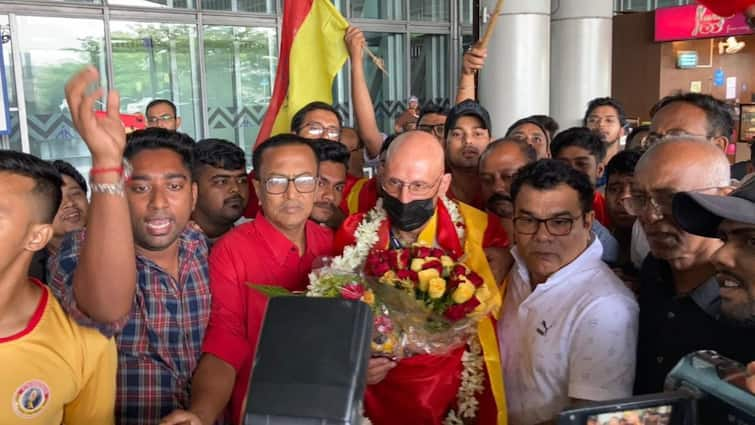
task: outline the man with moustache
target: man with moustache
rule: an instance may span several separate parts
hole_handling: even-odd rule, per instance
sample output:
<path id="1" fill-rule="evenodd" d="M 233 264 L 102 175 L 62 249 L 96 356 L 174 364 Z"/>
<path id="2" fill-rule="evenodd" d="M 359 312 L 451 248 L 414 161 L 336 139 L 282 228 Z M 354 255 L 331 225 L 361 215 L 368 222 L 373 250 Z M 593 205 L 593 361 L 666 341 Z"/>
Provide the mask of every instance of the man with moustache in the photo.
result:
<path id="1" fill-rule="evenodd" d="M 310 219 L 322 225 L 335 229 L 339 228 L 345 217 L 338 210 L 343 198 L 343 193 L 346 182 L 347 169 L 349 161 L 349 153 L 344 145 L 324 140 L 314 140 L 312 145 L 318 157 L 319 163 L 319 173 L 318 184 L 315 196 L 315 200 Z"/>
<path id="2" fill-rule="evenodd" d="M 201 229 L 207 237 L 210 246 L 233 227 L 236 222 L 241 218 L 247 204 L 248 189 L 245 154 L 238 146 L 228 141 L 220 139 L 205 139 L 196 143 L 193 149 L 193 177 L 198 186 L 197 203 L 192 215 L 192 219 Z"/>
<path id="3" fill-rule="evenodd" d="M 499 342 L 503 364 L 510 423 L 532 425 L 550 422 L 566 407 L 589 401 L 600 401 L 630 396 L 633 380 L 638 308 L 633 295 L 601 260 L 602 246 L 592 231 L 594 216 L 592 209 L 593 187 L 587 176 L 561 161 L 544 159 L 520 168 L 512 184 L 511 192 L 514 203 L 514 232 L 516 243 L 512 250 L 516 263 L 509 275 L 498 330 Z"/>
<path id="4" fill-rule="evenodd" d="M 460 201 L 479 209 L 484 208 L 480 187 L 478 172 L 479 157 L 491 140 L 491 123 L 488 111 L 475 101 L 468 99 L 454 106 L 448 114 L 445 130 L 445 154 L 447 167 L 453 178 L 447 193 L 449 197 Z"/>
<path id="5" fill-rule="evenodd" d="M 83 228 L 86 222 L 89 203 L 87 199 L 88 186 L 84 178 L 70 163 L 60 160 L 54 160 L 51 165 L 61 174 L 63 180 L 62 193 L 62 199 L 57 213 L 52 223 L 53 233 L 52 237 L 46 246 L 34 254 L 30 268 L 29 275 L 38 279 L 43 282 L 48 282 L 49 278 L 47 261 L 52 253 L 58 250 L 65 234 Z"/>
<path id="6" fill-rule="evenodd" d="M 107 336 L 115 336 L 118 352 L 118 367 L 115 417 L 118 424 L 154 424 L 171 411 L 188 405 L 190 393 L 189 383 L 199 359 L 204 333 L 210 314 L 210 292 L 206 242 L 203 234 L 187 226 L 196 200 L 197 185 L 192 181 L 192 146 L 170 136 L 177 133 L 150 129 L 130 133 L 128 140 L 118 114 L 119 100 L 116 90 L 109 91 L 107 117 L 94 117 L 94 103 L 102 94 L 102 89 L 91 91 L 87 89 L 100 81 L 98 72 L 91 66 L 76 74 L 66 85 L 66 95 L 75 128 L 90 148 L 93 166 L 90 172 L 91 203 L 86 228 L 66 235 L 56 255 L 50 262 L 50 287 L 72 318 L 82 325 L 94 327 Z"/>
<path id="7" fill-rule="evenodd" d="M 684 355 L 700 349 L 712 349 L 740 361 L 748 361 L 729 351 L 721 336 L 727 334 L 726 326 L 718 320 L 720 309 L 719 286 L 714 275 L 713 254 L 723 245 L 719 239 L 702 237 L 685 232 L 672 215 L 672 199 L 677 192 L 692 192 L 712 195 L 724 193 L 729 183 L 729 163 L 725 155 L 717 146 L 693 138 L 679 137 L 656 143 L 640 160 L 636 167 L 630 196 L 623 201 L 629 214 L 637 216 L 648 237 L 651 252 L 643 263 L 639 279 L 640 320 L 635 393 L 642 394 L 662 391 L 665 377 Z"/>
<path id="8" fill-rule="evenodd" d="M 318 159 L 310 141 L 295 135 L 283 134 L 268 139 L 256 148 L 253 155 L 255 173 L 254 188 L 261 203 L 261 211 L 254 220 L 232 229 L 213 248 L 210 258 L 212 294 L 212 311 L 204 342 L 202 359 L 191 382 L 192 394 L 190 405 L 167 416 L 161 423 L 165 425 L 176 424 L 211 425 L 220 417 L 228 404 L 229 408 L 226 412 L 234 424 L 241 424 L 242 409 L 255 356 L 255 351 L 267 305 L 268 298 L 249 284 L 281 286 L 291 291 L 304 291 L 308 283 L 307 277 L 315 258 L 332 255 L 333 232 L 329 229 L 308 220 L 313 208 L 318 178 Z"/>
<path id="9" fill-rule="evenodd" d="M 479 170 L 482 194 L 488 212 L 493 213 L 500 218 L 502 224 L 508 235 L 513 235 L 513 201 L 511 197 L 511 183 L 517 171 L 524 166 L 537 161 L 537 154 L 534 148 L 524 140 L 511 138 L 504 138 L 492 142 L 483 152 L 480 157 Z"/>

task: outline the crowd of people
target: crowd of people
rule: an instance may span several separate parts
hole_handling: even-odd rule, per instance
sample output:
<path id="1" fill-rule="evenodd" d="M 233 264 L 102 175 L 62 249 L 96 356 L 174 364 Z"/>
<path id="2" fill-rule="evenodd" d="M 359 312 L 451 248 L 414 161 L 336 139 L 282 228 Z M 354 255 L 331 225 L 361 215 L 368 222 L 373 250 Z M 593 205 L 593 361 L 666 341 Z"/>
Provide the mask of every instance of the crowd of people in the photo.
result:
<path id="1" fill-rule="evenodd" d="M 409 247 L 427 235 L 439 248 L 461 247 L 500 289 L 502 309 L 494 326 L 501 370 L 488 369 L 474 424 L 536 424 L 552 422 L 560 411 L 587 401 L 600 401 L 663 391 L 665 377 L 684 355 L 705 348 L 746 364 L 755 356 L 755 177 L 732 181 L 725 149 L 732 140 L 734 124 L 728 104 L 699 92 L 672 94 L 651 107 L 652 123 L 629 134 L 621 101 L 606 96 L 588 103 L 582 126 L 563 129 L 548 115 L 532 115 L 512 124 L 499 122 L 474 97 L 474 74 L 484 67 L 485 49 L 475 46 L 466 52 L 456 102 L 450 109 L 413 100 L 390 136 L 379 131 L 363 68 L 364 35 L 352 26 L 345 37 L 350 56 L 355 126 L 347 129 L 334 106 L 315 100 L 293 116 L 290 133 L 273 136 L 255 147 L 250 165 L 238 145 L 219 139 L 195 140 L 181 132 L 176 107 L 167 99 L 154 100 L 145 111 L 149 128 L 127 134 L 119 119 L 117 91 L 107 93 L 107 116 L 96 118 L 93 107 L 104 91 L 90 89 L 100 78 L 92 66 L 72 76 L 64 89 L 74 125 L 91 152 L 92 166 L 88 180 L 64 160 L 48 162 L 28 154 L 0 150 L 0 360 L 6 366 L 0 389 L 12 401 L 0 409 L 0 424 L 239 424 L 268 298 L 248 282 L 304 291 L 315 259 L 339 254 L 358 241 L 357 226 L 376 209 L 384 211 L 386 225 L 378 240 L 384 250 Z M 430 366 L 435 359 L 419 356 L 396 361 L 383 357 L 369 359 L 365 413 L 375 425 L 440 424 L 456 403 L 456 391 L 436 409 L 403 399 L 402 376 Z M 498 387 L 505 388 L 505 404 L 489 402 Z M 508 128 L 503 138 L 492 140 L 492 126 Z M 443 233 L 444 219 L 464 229 Z M 458 377 L 441 377 L 458 387 Z"/>

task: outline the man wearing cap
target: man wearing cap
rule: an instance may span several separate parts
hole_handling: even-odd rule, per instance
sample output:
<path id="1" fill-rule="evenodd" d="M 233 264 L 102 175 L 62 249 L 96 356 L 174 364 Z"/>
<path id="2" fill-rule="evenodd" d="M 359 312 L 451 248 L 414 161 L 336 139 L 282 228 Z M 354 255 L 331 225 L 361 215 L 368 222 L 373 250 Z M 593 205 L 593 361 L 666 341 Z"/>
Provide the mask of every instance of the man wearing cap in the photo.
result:
<path id="1" fill-rule="evenodd" d="M 751 179 L 742 186 L 725 197 L 692 192 L 681 192 L 673 198 L 673 208 L 674 218 L 685 231 L 701 236 L 712 238 L 721 238 L 725 244 L 715 252 L 712 258 L 712 263 L 716 270 L 716 277 L 720 287 L 721 305 L 721 312 L 724 317 L 743 325 L 755 328 L 755 179 Z"/>
<path id="2" fill-rule="evenodd" d="M 691 233 L 709 237 L 720 237 L 725 244 L 713 254 L 712 260 L 720 290 L 722 316 L 733 323 L 747 328 L 733 331 L 727 341 L 733 344 L 740 361 L 745 362 L 755 359 L 755 347 L 752 336 L 755 329 L 755 179 L 750 179 L 727 197 L 706 195 L 692 192 L 683 192 L 676 195 L 673 200 L 673 209 L 674 217 L 683 229 Z M 747 386 L 751 392 L 755 393 L 755 362 L 751 362 L 748 366 Z"/>
<path id="3" fill-rule="evenodd" d="M 410 130 L 409 126 L 412 123 L 416 124 L 419 117 L 419 99 L 415 96 L 411 96 L 408 100 L 407 104 L 407 108 L 396 120 L 394 126 L 394 132 L 399 133 Z"/>
<path id="4" fill-rule="evenodd" d="M 469 99 L 454 106 L 448 114 L 445 130 L 445 146 L 446 166 L 453 177 L 448 193 L 449 197 L 473 206 L 479 209 L 484 208 L 478 171 L 479 157 L 491 141 L 491 121 L 488 111 L 476 101 Z"/>

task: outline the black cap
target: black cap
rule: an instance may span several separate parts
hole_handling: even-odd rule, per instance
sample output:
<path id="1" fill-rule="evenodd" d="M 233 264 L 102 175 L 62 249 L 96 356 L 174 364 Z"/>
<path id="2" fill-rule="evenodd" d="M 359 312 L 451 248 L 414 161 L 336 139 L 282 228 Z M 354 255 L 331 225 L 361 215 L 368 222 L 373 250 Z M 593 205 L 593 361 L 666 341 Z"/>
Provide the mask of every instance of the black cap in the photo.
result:
<path id="1" fill-rule="evenodd" d="M 489 112 L 477 102 L 471 99 L 467 99 L 456 105 L 449 111 L 446 122 L 444 138 L 447 138 L 449 131 L 456 127 L 456 121 L 463 116 L 474 116 L 478 118 L 482 121 L 484 128 L 488 130 L 492 134 L 492 130 Z"/>
<path id="2" fill-rule="evenodd" d="M 706 237 L 717 237 L 719 224 L 724 220 L 729 220 L 742 223 L 755 225 L 755 178 L 751 178 L 727 196 L 708 195 L 692 192 L 680 192 L 674 196 L 672 206 L 674 217 L 680 227 L 689 233 Z"/>

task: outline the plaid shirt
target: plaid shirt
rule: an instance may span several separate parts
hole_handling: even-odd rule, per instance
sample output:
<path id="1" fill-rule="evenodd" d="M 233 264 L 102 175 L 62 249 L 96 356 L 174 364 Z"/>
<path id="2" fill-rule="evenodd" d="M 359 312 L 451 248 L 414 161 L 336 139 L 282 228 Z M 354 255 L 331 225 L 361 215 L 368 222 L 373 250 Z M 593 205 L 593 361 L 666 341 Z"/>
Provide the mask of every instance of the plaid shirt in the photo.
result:
<path id="1" fill-rule="evenodd" d="M 74 271 L 77 265 L 79 252 L 86 235 L 81 231 L 67 234 L 56 257 L 50 263 L 51 289 L 71 317 L 81 325 L 94 327 L 107 336 L 116 335 L 119 357 L 116 404 L 116 424 L 151 425 L 158 424 L 163 417 L 178 408 L 188 408 L 190 400 L 190 380 L 199 360 L 205 329 L 209 319 L 211 303 L 208 266 L 208 251 L 205 239 L 201 233 L 187 229 L 179 236 L 179 280 L 175 280 L 164 270 L 147 258 L 137 255 L 137 285 L 131 313 L 118 323 L 96 323 L 77 308 L 72 289 Z"/>

